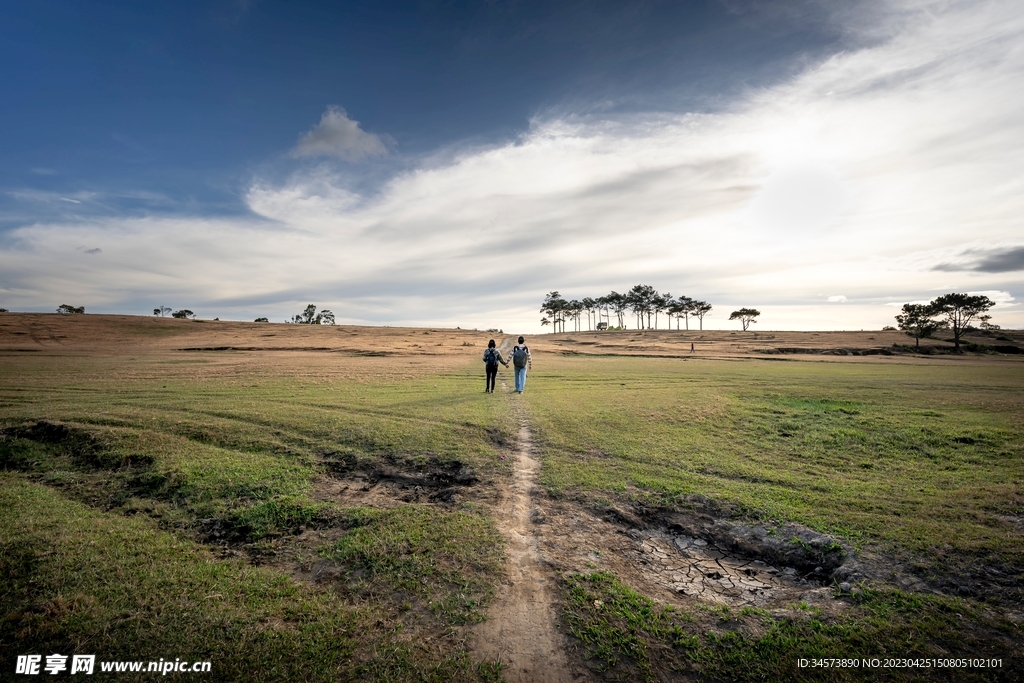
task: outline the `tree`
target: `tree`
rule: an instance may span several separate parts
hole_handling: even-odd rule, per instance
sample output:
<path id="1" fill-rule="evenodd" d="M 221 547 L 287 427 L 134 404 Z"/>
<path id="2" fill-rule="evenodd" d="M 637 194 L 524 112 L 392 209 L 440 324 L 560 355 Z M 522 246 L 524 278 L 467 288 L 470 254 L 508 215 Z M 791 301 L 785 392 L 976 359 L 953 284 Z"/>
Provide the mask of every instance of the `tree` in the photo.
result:
<path id="1" fill-rule="evenodd" d="M 296 315 L 290 320 L 285 321 L 293 324 L 307 324 L 311 325 L 316 324 L 335 325 L 335 319 L 334 315 L 329 309 L 324 309 L 319 313 L 317 313 L 317 307 L 313 304 L 308 304 L 302 313 Z"/>
<path id="2" fill-rule="evenodd" d="M 693 315 L 697 316 L 700 324 L 699 328 L 702 332 L 703 317 L 712 310 L 713 306 L 704 301 L 694 301 L 691 305 L 690 309 Z"/>
<path id="3" fill-rule="evenodd" d="M 164 317 L 168 314 L 170 314 L 172 310 L 171 308 L 165 306 L 161 306 L 153 309 L 153 313 L 155 316 Z"/>
<path id="4" fill-rule="evenodd" d="M 656 293 L 652 300 L 652 306 L 655 316 L 654 328 L 658 329 L 658 316 L 660 312 L 667 312 L 674 302 L 672 296 L 669 292 L 663 293 L 665 294 Z M 669 319 L 668 328 L 671 329 L 671 321 Z"/>
<path id="5" fill-rule="evenodd" d="M 633 289 L 623 295 L 628 307 L 633 313 L 637 329 L 644 329 L 642 314 L 643 310 L 643 301 L 636 291 L 636 286 Z"/>
<path id="6" fill-rule="evenodd" d="M 626 296 L 628 303 L 628 307 L 633 310 L 638 320 L 638 329 L 642 329 L 645 327 L 644 318 L 646 315 L 646 327 L 650 327 L 651 322 L 650 318 L 658 292 L 650 285 L 642 285 L 638 284 L 632 288 Z"/>
<path id="7" fill-rule="evenodd" d="M 0 313 L 4 313 L 9 312 L 8 309 L 0 307 Z"/>
<path id="8" fill-rule="evenodd" d="M 259 323 L 264 323 L 269 322 L 268 318 L 264 317 L 260 317 L 256 319 L 255 318 L 254 322 Z"/>
<path id="9" fill-rule="evenodd" d="M 564 331 L 564 315 L 568 304 L 558 291 L 552 291 L 547 294 L 540 310 L 541 313 L 546 313 L 553 327 L 553 332 L 559 332 L 559 325 L 562 324 L 562 331 Z"/>
<path id="10" fill-rule="evenodd" d="M 671 315 L 677 318 L 677 330 L 679 330 L 679 319 L 685 320 L 685 326 L 688 331 L 688 318 L 693 312 L 692 307 L 694 303 L 693 299 L 684 295 L 681 295 L 671 303 L 668 310 Z"/>
<path id="11" fill-rule="evenodd" d="M 979 317 L 980 325 L 979 325 L 982 330 L 990 331 L 999 330 L 1002 328 L 999 325 L 990 323 L 991 317 L 990 315 L 981 315 Z"/>
<path id="12" fill-rule="evenodd" d="M 575 320 L 575 331 L 579 331 L 579 323 L 583 308 L 582 303 L 578 300 L 573 299 L 567 303 L 565 308 L 568 318 Z"/>
<path id="13" fill-rule="evenodd" d="M 196 319 L 196 314 L 188 309 L 182 309 L 171 313 L 172 317 L 178 319 Z"/>
<path id="14" fill-rule="evenodd" d="M 68 314 L 85 314 L 85 307 L 77 307 L 66 304 L 61 304 L 56 310 L 58 313 L 67 315 Z"/>
<path id="15" fill-rule="evenodd" d="M 314 324 L 316 320 L 316 306 L 313 304 L 309 304 L 302 313 L 294 315 L 290 322 L 294 324 Z"/>
<path id="16" fill-rule="evenodd" d="M 599 323 L 602 322 L 602 318 L 608 319 L 609 311 L 609 307 L 607 299 L 607 296 L 602 296 L 594 299 L 595 313 L 595 322 Z"/>
<path id="17" fill-rule="evenodd" d="M 613 290 L 607 298 L 611 308 L 617 314 L 618 326 L 620 329 L 624 329 L 624 315 L 629 306 L 628 296 L 618 293 Z"/>
<path id="18" fill-rule="evenodd" d="M 955 352 L 960 353 L 960 339 L 971 321 L 977 316 L 984 313 L 996 304 L 986 296 L 955 293 L 951 293 L 939 297 L 928 304 L 932 316 L 945 318 L 945 322 L 953 331 Z"/>
<path id="19" fill-rule="evenodd" d="M 736 311 L 735 311 L 730 314 L 729 320 L 739 319 L 741 322 L 743 331 L 747 331 L 750 323 L 757 323 L 756 318 L 761 314 L 758 310 L 750 308 L 742 308 Z"/>
<path id="20" fill-rule="evenodd" d="M 592 317 L 598 304 L 594 298 L 586 297 L 581 302 L 584 310 L 588 316 L 588 331 L 593 329 Z"/>
<path id="21" fill-rule="evenodd" d="M 915 348 L 919 348 L 919 339 L 923 337 L 928 338 L 936 331 L 944 327 L 944 323 L 934 320 L 930 306 L 926 305 L 908 303 L 903 305 L 901 314 L 895 316 L 899 328 L 915 338 Z"/>

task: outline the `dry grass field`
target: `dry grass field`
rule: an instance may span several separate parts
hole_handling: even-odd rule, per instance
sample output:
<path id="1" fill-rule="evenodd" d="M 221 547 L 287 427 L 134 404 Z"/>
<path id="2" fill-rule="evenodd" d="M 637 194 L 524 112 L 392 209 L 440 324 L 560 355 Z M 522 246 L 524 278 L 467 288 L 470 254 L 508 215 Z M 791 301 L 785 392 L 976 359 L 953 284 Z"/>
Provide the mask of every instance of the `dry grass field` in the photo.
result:
<path id="1" fill-rule="evenodd" d="M 501 369 L 502 392 L 484 394 L 480 356 L 490 337 L 508 345 L 507 335 L 469 330 L 309 326 L 113 316 L 0 314 L 0 572 L 0 653 L 8 675 L 18 654 L 94 653 L 98 660 L 209 659 L 217 680 L 822 680 L 821 671 L 797 662 L 826 658 L 910 658 L 918 665 L 829 670 L 832 680 L 1017 680 L 1024 613 L 1024 354 L 1024 333 L 1004 331 L 969 336 L 969 352 L 953 356 L 945 340 L 921 340 L 925 353 L 912 352 L 913 339 L 894 331 L 813 333 L 647 330 L 540 335 L 528 339 L 535 361 L 522 397 L 508 391 L 511 371 Z M 118 681 L 151 678 L 121 672 Z"/>
<path id="2" fill-rule="evenodd" d="M 0 347 L 5 353 L 18 352 L 36 353 L 58 351 L 99 354 L 180 352 L 205 350 L 330 352 L 372 356 L 383 354 L 465 358 L 468 346 L 484 346 L 488 338 L 502 339 L 505 335 L 469 330 L 344 326 L 309 326 L 106 315 L 62 316 L 47 314 L 7 314 L 0 317 Z M 805 355 L 846 358 L 878 355 L 897 347 L 912 347 L 915 340 L 898 331 L 826 332 L 788 332 L 668 330 L 547 333 L 531 338 L 531 347 L 542 353 L 605 355 L 689 356 L 691 341 L 698 356 L 706 358 L 755 357 L 770 355 Z M 993 347 L 1024 347 L 1024 333 L 1008 330 L 967 336 L 966 342 Z M 952 347 L 948 342 L 926 339 L 920 343 L 928 350 L 945 351 Z M 897 355 L 905 355 L 905 349 L 896 349 Z"/>

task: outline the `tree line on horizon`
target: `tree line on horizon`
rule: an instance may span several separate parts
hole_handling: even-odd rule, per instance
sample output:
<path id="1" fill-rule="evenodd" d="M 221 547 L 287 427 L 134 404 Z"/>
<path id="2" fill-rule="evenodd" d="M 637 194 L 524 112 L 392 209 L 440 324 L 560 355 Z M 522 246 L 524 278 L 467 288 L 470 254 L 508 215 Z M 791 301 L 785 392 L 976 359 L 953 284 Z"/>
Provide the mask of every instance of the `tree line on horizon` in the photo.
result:
<path id="1" fill-rule="evenodd" d="M 567 319 L 575 322 L 575 331 L 579 331 L 582 317 L 586 313 L 588 329 L 593 329 L 593 322 L 600 322 L 602 317 L 610 328 L 613 314 L 620 330 L 625 328 L 626 311 L 632 312 L 637 329 L 658 329 L 659 314 L 664 313 L 669 317 L 669 329 L 671 329 L 671 318 L 675 317 L 679 329 L 683 320 L 688 331 L 690 317 L 697 318 L 701 331 L 704 317 L 710 313 L 713 307 L 709 303 L 683 295 L 674 298 L 670 292 L 660 293 L 652 286 L 638 284 L 625 293 L 612 292 L 601 297 L 566 300 L 558 291 L 548 292 L 539 311 L 544 314 L 541 320 L 541 326 L 552 325 L 555 332 L 564 332 Z"/>
<path id="2" fill-rule="evenodd" d="M 172 317 L 178 319 L 196 319 L 196 314 L 189 309 L 182 309 L 172 312 L 171 307 L 162 306 L 153 309 L 153 316 L 164 317 L 169 314 Z"/>
<path id="3" fill-rule="evenodd" d="M 318 313 L 315 304 L 308 304 L 303 312 L 285 320 L 288 324 L 335 325 L 335 315 L 328 309 L 323 309 Z M 159 317 L 170 315 L 174 318 L 183 319 L 196 319 L 196 314 L 188 308 L 172 312 L 171 307 L 161 306 L 153 309 L 153 315 Z M 253 322 L 270 322 L 267 317 L 258 317 Z M 79 312 L 85 312 L 83 307 Z"/>

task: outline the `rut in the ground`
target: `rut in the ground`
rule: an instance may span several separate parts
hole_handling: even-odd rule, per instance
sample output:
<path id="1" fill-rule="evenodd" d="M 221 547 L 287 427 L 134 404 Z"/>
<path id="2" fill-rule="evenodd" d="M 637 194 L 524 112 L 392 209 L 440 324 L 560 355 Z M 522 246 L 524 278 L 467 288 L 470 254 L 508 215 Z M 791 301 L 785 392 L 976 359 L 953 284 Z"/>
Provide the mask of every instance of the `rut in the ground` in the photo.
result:
<path id="1" fill-rule="evenodd" d="M 479 660 L 500 660 L 505 666 L 503 673 L 507 682 L 558 683 L 575 680 L 566 655 L 566 639 L 557 628 L 555 574 L 543 562 L 532 516 L 531 497 L 540 464 L 531 454 L 532 443 L 529 428 L 524 420 L 520 426 L 518 450 L 515 456 L 513 481 L 501 488 L 499 505 L 495 513 L 497 523 L 507 542 L 507 576 L 498 588 L 486 621 L 476 628 L 473 639 L 473 648 Z"/>

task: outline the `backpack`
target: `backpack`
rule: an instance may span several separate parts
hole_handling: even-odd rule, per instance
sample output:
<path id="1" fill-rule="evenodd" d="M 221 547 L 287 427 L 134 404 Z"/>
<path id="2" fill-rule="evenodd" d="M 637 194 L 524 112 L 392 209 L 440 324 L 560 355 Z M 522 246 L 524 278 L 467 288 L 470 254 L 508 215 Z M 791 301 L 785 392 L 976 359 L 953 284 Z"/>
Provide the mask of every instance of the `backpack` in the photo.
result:
<path id="1" fill-rule="evenodd" d="M 525 346 L 517 346 L 514 351 L 513 356 L 513 363 L 516 368 L 525 368 L 527 364 L 528 354 L 528 348 Z"/>
<path id="2" fill-rule="evenodd" d="M 484 362 L 489 365 L 493 365 L 497 364 L 496 350 L 492 348 L 488 348 L 484 353 Z"/>

